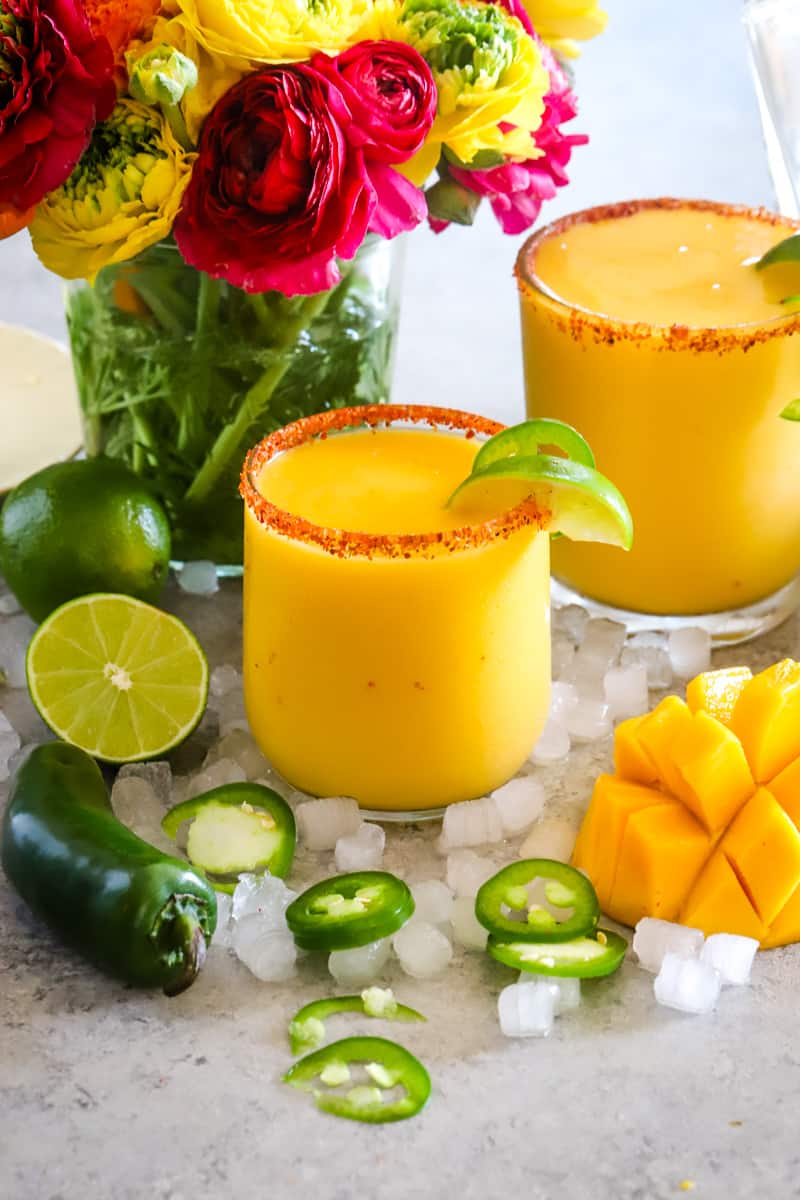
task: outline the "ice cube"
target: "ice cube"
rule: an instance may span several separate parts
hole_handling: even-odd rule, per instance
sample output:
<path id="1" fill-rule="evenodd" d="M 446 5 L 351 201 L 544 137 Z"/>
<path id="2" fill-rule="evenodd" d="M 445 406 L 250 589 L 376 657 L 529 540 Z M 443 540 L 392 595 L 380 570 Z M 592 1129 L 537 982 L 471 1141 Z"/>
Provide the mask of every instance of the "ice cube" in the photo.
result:
<path id="1" fill-rule="evenodd" d="M 451 848 L 481 845 L 502 840 L 504 836 L 503 827 L 499 812 L 491 797 L 483 798 L 449 805 L 445 810 L 439 847 L 445 853 Z"/>
<path id="2" fill-rule="evenodd" d="M 586 631 L 573 665 L 573 672 L 578 679 L 581 674 L 595 674 L 601 676 L 617 661 L 624 644 L 627 631 L 623 624 L 604 618 L 592 618 L 587 624 Z"/>
<path id="3" fill-rule="evenodd" d="M 233 942 L 232 897 L 226 893 L 216 892 L 217 906 L 217 923 L 212 944 L 221 948 L 232 948 Z"/>
<path id="4" fill-rule="evenodd" d="M 344 873 L 380 869 L 382 862 L 386 837 L 385 832 L 380 825 L 367 822 L 362 822 L 354 833 L 340 837 L 335 843 L 335 862 L 337 870 Z"/>
<path id="5" fill-rule="evenodd" d="M 361 813 L 356 800 L 345 797 L 330 797 L 303 802 L 299 805 L 295 813 L 299 835 L 306 848 L 313 851 L 328 850 L 334 849 L 339 839 L 356 833 L 362 822 Z"/>
<path id="6" fill-rule="evenodd" d="M 297 893 L 288 888 L 282 879 L 265 872 L 263 875 L 244 873 L 240 875 L 238 884 L 233 892 L 231 914 L 235 922 L 251 915 L 256 915 L 271 929 L 286 930 L 285 912 L 289 905 L 296 897 Z"/>
<path id="7" fill-rule="evenodd" d="M 623 650 L 619 660 L 621 666 L 643 665 L 646 670 L 649 689 L 659 690 L 670 686 L 673 676 L 672 667 L 667 649 L 666 638 L 659 633 L 643 632 L 632 636 Z"/>
<path id="8" fill-rule="evenodd" d="M 219 731 L 222 737 L 235 730 L 249 730 L 244 705 L 244 700 L 241 692 L 233 690 L 218 698 L 213 701 L 213 707 L 217 713 L 219 725 Z"/>
<path id="9" fill-rule="evenodd" d="M 546 818 L 539 821 L 531 830 L 521 847 L 519 853 L 521 858 L 547 858 L 563 862 L 568 862 L 573 850 L 576 837 L 576 829 L 569 821 L 559 818 Z"/>
<path id="10" fill-rule="evenodd" d="M 696 958 L 683 958 L 674 953 L 666 953 L 660 970 L 654 981 L 654 995 L 659 1004 L 687 1013 L 700 1014 L 711 1012 L 717 1006 L 721 985 L 721 977 L 716 969 Z"/>
<path id="11" fill-rule="evenodd" d="M 143 779 L 150 787 L 156 795 L 163 808 L 169 808 L 172 802 L 172 771 L 169 763 L 165 761 L 153 761 L 127 764 L 120 768 L 117 779 L 136 778 Z"/>
<path id="12" fill-rule="evenodd" d="M 581 643 L 584 639 L 589 621 L 589 613 L 579 605 L 573 604 L 555 608 L 552 615 L 553 629 L 565 635 L 576 645 Z"/>
<path id="13" fill-rule="evenodd" d="M 232 664 L 225 664 L 215 668 L 211 673 L 209 683 L 209 692 L 212 697 L 221 697 L 232 691 L 241 691 L 243 682 L 241 673 Z"/>
<path id="14" fill-rule="evenodd" d="M 22 611 L 21 606 L 11 591 L 5 590 L 0 590 L 0 616 L 9 616 L 14 615 Z"/>
<path id="15" fill-rule="evenodd" d="M 519 983 L 533 982 L 545 985 L 552 990 L 555 1001 L 554 1011 L 556 1018 L 565 1012 L 579 1007 L 581 1003 L 581 982 L 579 978 L 547 976 L 532 972 L 521 971 L 519 979 Z"/>
<path id="16" fill-rule="evenodd" d="M 554 1022 L 556 1001 L 553 989 L 544 983 L 530 982 L 513 984 L 503 989 L 498 998 L 498 1013 L 501 1031 L 506 1037 L 517 1037 L 546 1036 L 551 1032 Z"/>
<path id="17" fill-rule="evenodd" d="M 690 679 L 710 669 L 711 663 L 711 637 L 707 630 L 697 627 L 685 627 L 671 631 L 668 641 L 668 649 L 672 670 L 679 679 Z"/>
<path id="18" fill-rule="evenodd" d="M 225 758 L 219 760 L 204 768 L 188 779 L 183 795 L 184 799 L 190 799 L 203 794 L 213 789 L 233 783 L 244 782 L 246 778 L 244 770 L 232 759 Z"/>
<path id="19" fill-rule="evenodd" d="M 563 635 L 556 634 L 552 636 L 551 649 L 551 672 L 552 678 L 558 680 L 564 678 L 570 672 L 575 656 L 575 649 L 571 640 Z"/>
<path id="20" fill-rule="evenodd" d="M 204 763 L 204 769 L 223 758 L 233 759 L 243 770 L 248 780 L 258 780 L 269 773 L 271 768 L 249 731 L 237 728 L 225 734 L 217 744 L 211 747 Z"/>
<path id="21" fill-rule="evenodd" d="M 562 718 L 560 714 L 558 719 L 550 718 L 545 725 L 531 755 L 532 762 L 539 765 L 545 765 L 565 759 L 568 755 L 571 747 L 571 740 L 566 725 L 562 723 Z"/>
<path id="22" fill-rule="evenodd" d="M 274 930 L 257 914 L 250 914 L 237 921 L 233 931 L 233 948 L 236 955 L 255 977 L 264 982 L 282 982 L 292 978 L 296 970 L 297 949 L 292 935 L 286 930 Z"/>
<path id="23" fill-rule="evenodd" d="M 532 776 L 523 776 L 513 779 L 492 793 L 492 798 L 499 813 L 505 836 L 512 836 L 525 830 L 541 815 L 545 800 L 544 790 L 540 782 Z"/>
<path id="24" fill-rule="evenodd" d="M 564 681 L 555 681 L 551 687 L 549 718 L 556 720 L 563 719 L 576 707 L 579 698 L 577 690 L 574 685 Z"/>
<path id="25" fill-rule="evenodd" d="M 453 903 L 450 918 L 450 923 L 455 941 L 468 950 L 485 950 L 489 932 L 480 924 L 475 914 L 475 897 L 463 895 L 456 898 Z"/>
<path id="26" fill-rule="evenodd" d="M 435 925 L 447 923 L 450 919 L 454 901 L 451 889 L 440 880 L 431 879 L 417 882 L 410 885 L 415 904 L 414 919 L 424 921 Z"/>
<path id="27" fill-rule="evenodd" d="M 4 713 L 0 710 L 0 782 L 9 779 L 12 767 L 11 761 L 20 749 L 21 743 L 20 737 Z"/>
<path id="28" fill-rule="evenodd" d="M 566 717 L 566 727 L 570 738 L 576 741 L 592 741 L 609 736 L 612 731 L 610 712 L 609 707 L 604 701 L 581 698 L 578 703 Z"/>
<path id="29" fill-rule="evenodd" d="M 393 937 L 393 946 L 401 966 L 405 973 L 415 978 L 423 979 L 432 978 L 442 973 L 450 963 L 452 956 L 452 946 L 446 935 L 435 925 L 422 921 L 410 921 Z"/>
<path id="30" fill-rule="evenodd" d="M 111 792 L 111 806 L 115 816 L 138 836 L 149 843 L 172 854 L 177 854 L 177 847 L 174 841 L 165 834 L 161 828 L 161 821 L 164 815 L 164 808 L 158 796 L 146 779 L 133 775 L 123 776 L 119 775 L 114 782 Z"/>
<path id="31" fill-rule="evenodd" d="M 391 954 L 391 938 L 386 938 L 352 949 L 334 951 L 329 955 L 328 970 L 340 986 L 351 988 L 364 988 L 379 978 Z"/>
<path id="32" fill-rule="evenodd" d="M 27 683 L 26 668 L 27 648 L 36 626 L 26 614 L 18 614 L 0 622 L 0 681 L 4 680 L 7 687 L 14 688 L 25 688 Z"/>
<path id="33" fill-rule="evenodd" d="M 497 873 L 497 868 L 491 860 L 480 856 L 468 849 L 459 849 L 448 855 L 446 862 L 446 875 L 447 885 L 457 897 L 474 897 L 482 884 Z"/>
<path id="34" fill-rule="evenodd" d="M 647 668 L 642 662 L 611 668 L 604 677 L 604 692 L 611 720 L 620 720 L 644 714 L 648 711 L 649 705 Z"/>
<path id="35" fill-rule="evenodd" d="M 216 566 L 213 562 L 206 560 L 199 560 L 184 563 L 177 573 L 178 586 L 184 591 L 191 594 L 203 596 L 209 596 L 217 592 L 219 588 Z"/>
<path id="36" fill-rule="evenodd" d="M 743 985 L 749 982 L 754 957 L 759 948 L 758 941 L 751 938 L 725 933 L 709 935 L 704 944 L 700 956 L 700 961 L 716 969 L 719 973 L 723 985 Z"/>
<path id="37" fill-rule="evenodd" d="M 683 958 L 695 958 L 700 954 L 704 940 L 704 934 L 698 929 L 659 919 L 646 917 L 641 919 L 636 926 L 633 941 L 633 949 L 642 968 L 655 974 L 659 972 L 665 955 L 671 953 Z"/>

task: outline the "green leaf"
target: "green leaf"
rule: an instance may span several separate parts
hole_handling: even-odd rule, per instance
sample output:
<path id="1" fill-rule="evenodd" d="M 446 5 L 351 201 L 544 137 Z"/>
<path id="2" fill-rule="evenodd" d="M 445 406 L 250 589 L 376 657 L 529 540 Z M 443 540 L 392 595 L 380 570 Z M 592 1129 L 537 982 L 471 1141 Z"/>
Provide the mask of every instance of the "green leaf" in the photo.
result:
<path id="1" fill-rule="evenodd" d="M 786 297 L 781 300 L 781 304 L 788 305 L 796 303 L 800 303 L 800 293 L 792 295 Z"/>
<path id="2" fill-rule="evenodd" d="M 800 421 L 800 399 L 796 399 L 784 408 L 780 415 L 781 418 L 791 421 Z"/>
<path id="3" fill-rule="evenodd" d="M 779 242 L 764 254 L 755 265 L 758 269 L 784 262 L 800 262 L 800 233 L 796 233 Z"/>

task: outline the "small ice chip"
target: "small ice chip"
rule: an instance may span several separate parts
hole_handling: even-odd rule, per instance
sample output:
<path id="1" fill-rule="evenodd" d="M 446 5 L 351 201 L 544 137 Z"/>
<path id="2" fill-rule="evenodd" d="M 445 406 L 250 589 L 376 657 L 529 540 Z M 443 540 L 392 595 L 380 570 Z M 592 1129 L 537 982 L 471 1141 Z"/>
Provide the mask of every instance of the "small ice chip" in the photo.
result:
<path id="1" fill-rule="evenodd" d="M 122 780 L 130 777 L 143 779 L 151 788 L 158 798 L 164 809 L 170 808 L 172 801 L 172 789 L 173 783 L 171 765 L 165 761 L 151 761 L 126 764 L 120 768 L 117 779 Z"/>
<path id="2" fill-rule="evenodd" d="M 439 847 L 445 854 L 452 848 L 482 845 L 502 840 L 504 836 L 503 827 L 499 812 L 491 797 L 451 804 L 445 810 Z"/>
<path id="3" fill-rule="evenodd" d="M 566 718 L 566 727 L 570 738 L 576 741 L 592 741 L 609 736 L 612 730 L 611 720 L 609 708 L 605 702 L 589 699 L 580 699 L 578 703 Z"/>
<path id="4" fill-rule="evenodd" d="M 297 950 L 293 937 L 287 930 L 273 929 L 258 913 L 251 913 L 238 920 L 233 930 L 233 949 L 240 961 L 260 980 L 266 982 L 282 982 L 292 978 L 296 969 Z"/>
<path id="5" fill-rule="evenodd" d="M 551 670 L 552 678 L 556 680 L 563 679 L 571 669 L 575 656 L 575 649 L 572 641 L 564 635 L 554 633 L 551 644 Z"/>
<path id="6" fill-rule="evenodd" d="M 446 877 L 448 886 L 457 897 L 462 896 L 474 897 L 482 884 L 497 873 L 497 868 L 491 860 L 480 856 L 467 848 L 453 851 L 448 857 L 446 863 Z"/>
<path id="7" fill-rule="evenodd" d="M 704 1014 L 713 1011 L 719 999 L 721 980 L 719 972 L 711 966 L 695 958 L 683 958 L 673 953 L 668 953 L 664 956 L 660 971 L 654 981 L 654 994 L 658 1004 L 693 1014 Z"/>
<path id="8" fill-rule="evenodd" d="M 659 972 L 666 954 L 671 953 L 682 958 L 697 958 L 701 951 L 704 941 L 704 934 L 698 929 L 659 919 L 646 917 L 642 919 L 636 924 L 633 941 L 633 949 L 642 968 L 655 974 Z"/>
<path id="9" fill-rule="evenodd" d="M 230 759 L 237 763 L 244 773 L 247 780 L 256 781 L 269 774 L 270 767 L 249 731 L 237 728 L 226 733 L 216 745 L 212 746 L 203 765 L 206 770 L 219 760 Z"/>
<path id="10" fill-rule="evenodd" d="M 362 822 L 354 833 L 339 838 L 335 845 L 335 862 L 337 870 L 344 873 L 379 869 L 382 863 L 386 837 L 384 829 L 377 824 Z"/>
<path id="11" fill-rule="evenodd" d="M 450 941 L 439 928 L 429 923 L 420 921 L 410 921 L 392 938 L 395 952 L 405 973 L 415 978 L 422 979 L 432 978 L 442 973 L 450 963 L 453 951 Z"/>
<path id="12" fill-rule="evenodd" d="M 184 799 L 190 799 L 203 794 L 213 789 L 232 783 L 244 782 L 246 778 L 244 770 L 232 759 L 219 759 L 190 777 L 185 784 Z"/>
<path id="13" fill-rule="evenodd" d="M 662 634 L 643 632 L 632 636 L 623 650 L 620 659 L 620 666 L 644 665 L 647 673 L 648 688 L 655 690 L 660 690 L 670 686 L 673 676 L 673 672 L 669 654 L 666 648 L 666 640 Z"/>
<path id="14" fill-rule="evenodd" d="M 684 627 L 671 631 L 668 640 L 668 650 L 671 664 L 674 675 L 680 679 L 690 679 L 709 670 L 711 665 L 711 637 L 707 630 L 697 627 Z"/>
<path id="15" fill-rule="evenodd" d="M 503 989 L 498 998 L 498 1014 L 501 1031 L 506 1037 L 546 1037 L 551 1031 L 554 1023 L 556 1000 L 553 989 L 545 983 L 516 983 Z"/>
<path id="16" fill-rule="evenodd" d="M 117 777 L 112 787 L 110 801 L 114 815 L 136 835 L 157 848 L 171 854 L 176 854 L 176 844 L 162 831 L 161 822 L 164 815 L 164 808 L 156 793 L 146 780 L 137 776 L 128 775 Z"/>
<path id="17" fill-rule="evenodd" d="M 579 605 L 573 604 L 553 609 L 552 620 L 554 630 L 565 635 L 576 645 L 581 643 L 584 639 L 589 621 L 589 613 Z"/>
<path id="18" fill-rule="evenodd" d="M 647 668 L 642 662 L 611 668 L 604 677 L 604 691 L 609 714 L 612 720 L 620 720 L 642 715 L 648 711 L 649 705 Z"/>
<path id="19" fill-rule="evenodd" d="M 572 855 L 576 837 L 576 829 L 569 821 L 559 818 L 545 818 L 534 825 L 518 852 L 521 858 L 547 858 L 567 863 Z"/>
<path id="20" fill-rule="evenodd" d="M 544 790 L 540 782 L 532 776 L 522 776 L 513 779 L 492 793 L 491 797 L 500 815 L 504 833 L 508 836 L 512 836 L 528 828 L 540 816 L 544 806 L 545 798 Z"/>
<path id="21" fill-rule="evenodd" d="M 261 875 L 251 873 L 241 874 L 232 897 L 232 917 L 235 922 L 249 915 L 258 915 L 264 924 L 273 929 L 286 930 L 285 911 L 298 894 L 287 887 L 282 879 L 265 872 Z"/>
<path id="22" fill-rule="evenodd" d="M 417 882 L 410 885 L 415 905 L 413 919 L 420 920 L 436 925 L 445 924 L 449 921 L 453 906 L 453 895 L 451 890 L 443 881 L 431 879 Z"/>
<path id="23" fill-rule="evenodd" d="M 13 593 L 9 591 L 4 590 L 0 592 L 0 615 L 5 616 L 10 616 L 21 612 L 22 608 Z"/>
<path id="24" fill-rule="evenodd" d="M 232 897 L 226 893 L 216 892 L 217 908 L 217 923 L 213 938 L 213 945 L 226 949 L 232 947 L 233 941 Z"/>
<path id="25" fill-rule="evenodd" d="M 618 661 L 620 653 L 624 645 L 627 630 L 623 624 L 603 618 L 595 618 L 588 622 L 585 635 L 572 665 L 571 675 L 578 681 L 583 676 L 593 676 L 602 678 L 606 671 Z"/>
<path id="26" fill-rule="evenodd" d="M 556 1018 L 565 1012 L 578 1008 L 581 1003 L 581 983 L 580 978 L 547 976 L 532 972 L 520 972 L 519 983 L 531 982 L 547 986 L 552 990 L 555 1002 L 554 1011 Z"/>
<path id="27" fill-rule="evenodd" d="M 386 938 L 352 949 L 334 951 L 329 955 L 328 964 L 329 972 L 340 985 L 344 987 L 361 989 L 374 982 L 380 975 L 389 959 L 391 952 L 391 939 Z"/>
<path id="28" fill-rule="evenodd" d="M 534 764 L 545 765 L 563 760 L 568 756 L 571 746 L 571 740 L 566 725 L 562 723 L 562 714 L 558 719 L 550 718 L 547 722 L 532 752 L 531 759 Z"/>
<path id="29" fill-rule="evenodd" d="M 574 685 L 563 681 L 557 681 L 552 684 L 550 701 L 549 718 L 556 720 L 562 719 L 576 707 L 579 699 L 578 692 Z"/>
<path id="30" fill-rule="evenodd" d="M 356 833 L 362 823 L 361 813 L 357 802 L 353 799 L 345 797 L 328 797 L 320 799 L 310 800 L 300 804 L 295 812 L 300 838 L 307 849 L 314 851 L 334 849 L 339 839 Z"/>
<path id="31" fill-rule="evenodd" d="M 241 673 L 232 664 L 224 664 L 213 669 L 210 676 L 209 685 L 209 692 L 212 697 L 221 697 L 232 691 L 241 691 L 243 682 Z"/>
<path id="32" fill-rule="evenodd" d="M 9 688 L 20 689 L 27 687 L 26 659 L 28 645 L 37 625 L 25 614 L 21 613 L 0 621 L 0 678 Z"/>
<path id="33" fill-rule="evenodd" d="M 467 950 L 485 950 L 489 932 L 480 924 L 475 914 L 475 901 L 473 896 L 458 896 L 453 904 L 450 919 L 454 940 Z"/>
<path id="34" fill-rule="evenodd" d="M 215 699 L 210 706 L 216 712 L 218 719 L 220 736 L 224 736 L 235 730 L 248 730 L 248 724 L 244 706 L 243 694 L 237 690 L 232 690 Z"/>
<path id="35" fill-rule="evenodd" d="M 217 592 L 219 588 L 216 566 L 213 562 L 206 560 L 198 560 L 191 562 L 187 562 L 178 570 L 177 577 L 178 586 L 184 591 L 194 595 L 209 596 Z"/>
<path id="36" fill-rule="evenodd" d="M 3 712 L 0 710 L 0 782 L 9 779 L 12 768 L 12 760 L 21 747 L 21 738 Z"/>
<path id="37" fill-rule="evenodd" d="M 758 941 L 751 938 L 725 933 L 709 935 L 704 944 L 699 959 L 719 971 L 722 985 L 746 985 L 749 981 L 754 957 L 759 948 Z"/>

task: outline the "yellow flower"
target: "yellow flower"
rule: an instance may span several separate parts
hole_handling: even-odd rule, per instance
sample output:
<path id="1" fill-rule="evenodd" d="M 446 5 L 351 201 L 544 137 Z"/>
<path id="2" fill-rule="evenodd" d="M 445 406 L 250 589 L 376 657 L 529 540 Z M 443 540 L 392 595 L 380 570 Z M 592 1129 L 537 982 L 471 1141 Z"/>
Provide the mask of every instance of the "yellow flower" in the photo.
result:
<path id="1" fill-rule="evenodd" d="M 66 183 L 43 198 L 30 229 L 35 249 L 44 266 L 65 278 L 94 278 L 104 266 L 129 260 L 170 233 L 188 183 L 195 156 L 184 152 L 159 112 L 125 98 L 119 101 L 110 118 L 96 127 L 89 147 Z"/>
<path id="2" fill-rule="evenodd" d="M 429 63 L 438 89 L 438 112 L 426 144 L 409 162 L 396 168 L 420 186 L 436 166 L 443 146 L 451 158 L 469 165 L 479 157 L 483 165 L 531 157 L 531 136 L 540 124 L 550 80 L 538 47 L 519 22 L 498 5 L 454 0 L 407 0 L 396 19 L 393 36 L 414 46 Z"/>
<path id="3" fill-rule="evenodd" d="M 164 9 L 178 14 L 186 29 L 214 57 L 225 61 L 244 72 L 253 63 L 279 63 L 306 60 L 318 49 L 334 54 L 352 44 L 358 30 L 371 6 L 371 0 L 169 0 Z"/>
<path id="4" fill-rule="evenodd" d="M 607 23 L 608 15 L 595 0 L 522 0 L 537 33 L 556 51 L 567 57 L 576 57 L 580 52 L 576 42 L 589 39 L 603 32 Z"/>
<path id="5" fill-rule="evenodd" d="M 219 99 L 241 79 L 247 68 L 239 69 L 226 60 L 209 52 L 194 36 L 185 18 L 179 16 L 172 19 L 162 17 L 157 20 L 150 40 L 146 43 L 135 43 L 129 54 L 137 57 L 162 44 L 168 44 L 193 61 L 198 68 L 198 83 L 185 93 L 180 105 L 192 141 L 197 144 L 204 121 Z"/>

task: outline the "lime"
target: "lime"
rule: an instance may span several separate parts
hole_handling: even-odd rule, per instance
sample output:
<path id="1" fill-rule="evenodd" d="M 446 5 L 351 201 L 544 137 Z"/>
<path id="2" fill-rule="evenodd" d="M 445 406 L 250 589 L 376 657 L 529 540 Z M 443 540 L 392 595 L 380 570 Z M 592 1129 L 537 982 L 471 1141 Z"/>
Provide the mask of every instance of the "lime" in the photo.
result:
<path id="1" fill-rule="evenodd" d="M 538 455 L 544 448 L 555 447 L 562 451 L 566 457 L 591 468 L 595 467 L 595 461 L 591 448 L 579 432 L 566 423 L 548 418 L 536 418 L 506 428 L 486 441 L 478 452 L 473 463 L 473 472 L 484 468 L 494 462 L 513 456 L 527 456 Z"/>
<path id="2" fill-rule="evenodd" d="M 550 515 L 546 526 L 550 532 L 559 532 L 576 541 L 594 541 L 630 549 L 633 536 L 632 518 L 622 495 L 612 483 L 593 468 L 567 459 L 542 455 L 519 455 L 498 460 L 474 472 L 455 490 L 447 505 L 473 523 L 502 515 L 527 499 L 532 499 L 543 513 Z"/>
<path id="3" fill-rule="evenodd" d="M 60 605 L 77 596 L 100 591 L 120 592 L 155 602 L 167 578 L 171 547 L 170 530 L 166 514 L 145 483 L 122 463 L 101 457 L 86 460 L 55 464 L 29 477 L 10 492 L 0 513 L 0 568 L 17 599 L 38 622 Z"/>
<path id="4" fill-rule="evenodd" d="M 121 763 L 159 757 L 180 744 L 198 724 L 206 705 L 208 686 L 208 661 L 194 635 L 175 617 L 129 596 L 97 593 L 72 600 L 53 612 L 35 633 L 27 653 L 27 678 L 31 697 L 44 721 L 58 736 L 106 762 Z"/>

